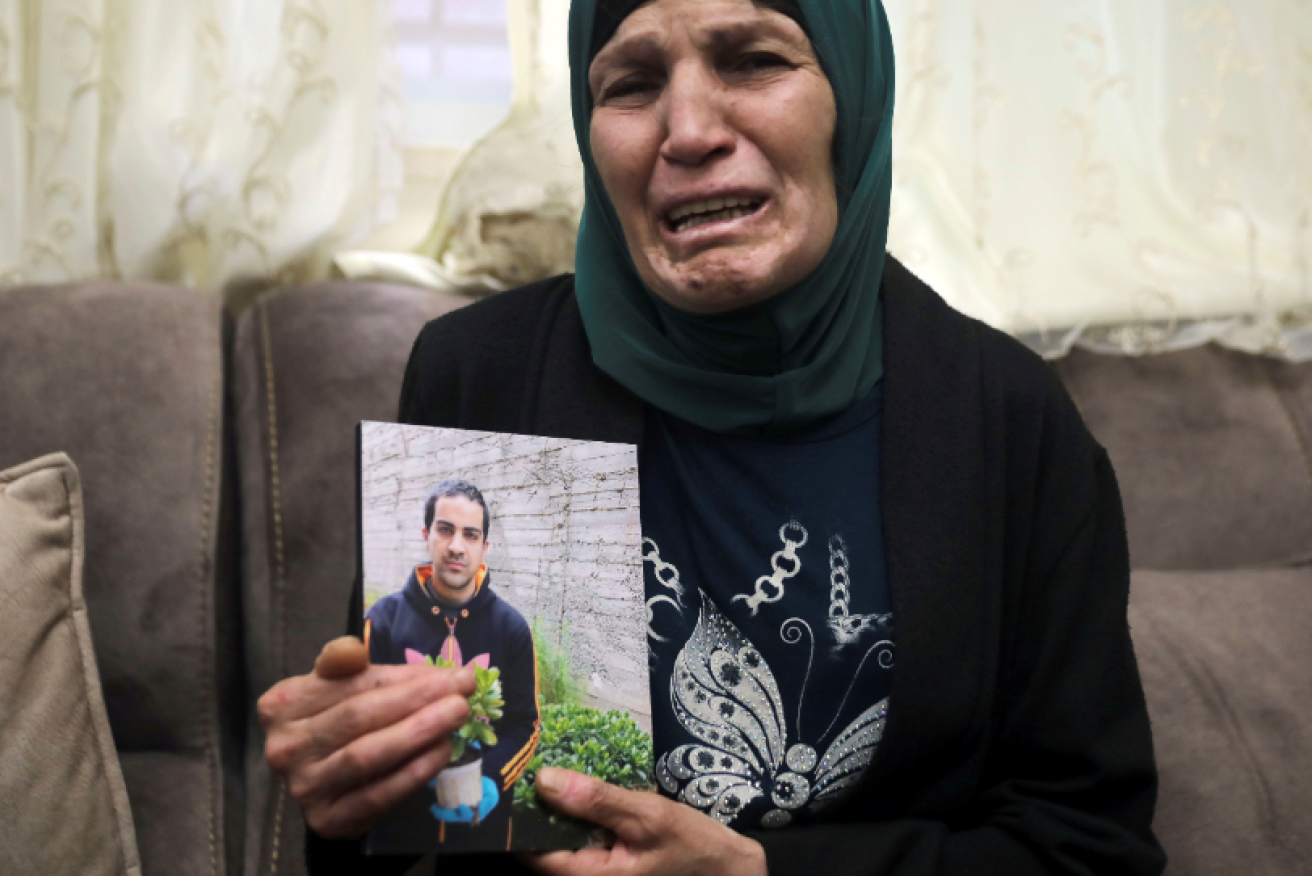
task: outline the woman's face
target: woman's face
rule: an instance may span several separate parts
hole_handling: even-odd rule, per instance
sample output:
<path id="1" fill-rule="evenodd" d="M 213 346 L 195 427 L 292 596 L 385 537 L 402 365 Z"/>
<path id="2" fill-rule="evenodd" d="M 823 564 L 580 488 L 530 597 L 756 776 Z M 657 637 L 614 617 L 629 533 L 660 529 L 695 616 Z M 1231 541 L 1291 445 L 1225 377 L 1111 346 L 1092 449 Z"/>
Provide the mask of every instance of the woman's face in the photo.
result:
<path id="1" fill-rule="evenodd" d="M 799 283 L 817 267 L 828 251 L 837 226 L 838 212 L 831 158 L 837 111 L 833 92 L 801 27 L 786 15 L 756 7 L 751 0 L 655 0 L 631 13 L 593 62 L 588 73 L 594 106 L 590 142 L 600 176 L 617 212 L 639 275 L 653 292 L 677 308 L 701 314 L 719 313 L 765 300 Z"/>

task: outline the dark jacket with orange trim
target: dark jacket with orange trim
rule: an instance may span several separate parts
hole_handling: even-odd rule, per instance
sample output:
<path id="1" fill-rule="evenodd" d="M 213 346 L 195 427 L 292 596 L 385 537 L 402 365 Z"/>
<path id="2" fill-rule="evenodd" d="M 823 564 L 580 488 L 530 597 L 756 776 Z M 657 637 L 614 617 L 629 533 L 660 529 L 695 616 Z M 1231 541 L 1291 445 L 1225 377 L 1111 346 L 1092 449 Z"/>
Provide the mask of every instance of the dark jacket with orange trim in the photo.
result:
<path id="1" fill-rule="evenodd" d="M 366 615 L 366 632 L 372 663 L 401 664 L 441 656 L 465 666 L 474 663 L 499 669 L 504 701 L 503 717 L 492 724 L 499 740 L 483 757 L 483 772 L 505 792 L 520 778 L 537 745 L 540 724 L 537 697 L 536 659 L 530 628 L 521 614 L 493 591 L 487 576 L 472 599 L 457 605 L 436 598 L 425 585 L 432 575 L 431 565 L 422 565 L 413 570 L 403 590 L 377 600 Z"/>

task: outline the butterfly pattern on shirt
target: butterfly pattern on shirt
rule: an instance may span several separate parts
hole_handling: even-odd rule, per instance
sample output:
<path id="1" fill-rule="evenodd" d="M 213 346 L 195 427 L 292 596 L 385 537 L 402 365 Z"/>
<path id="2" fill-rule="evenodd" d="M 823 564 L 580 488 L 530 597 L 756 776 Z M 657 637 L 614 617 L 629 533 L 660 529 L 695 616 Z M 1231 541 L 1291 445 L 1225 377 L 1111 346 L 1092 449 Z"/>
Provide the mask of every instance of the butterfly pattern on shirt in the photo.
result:
<path id="1" fill-rule="evenodd" d="M 791 732 L 785 707 L 774 673 L 759 649 L 699 590 L 701 604 L 697 624 L 676 658 L 668 692 L 677 722 L 698 742 L 678 746 L 662 755 L 657 764 L 657 779 L 664 791 L 727 825 L 743 828 L 740 816 L 756 799 L 765 798 L 770 806 L 759 822 L 765 829 L 787 826 L 799 810 L 817 811 L 839 799 L 854 784 L 874 756 L 889 714 L 887 696 L 867 708 L 832 738 L 823 751 L 801 739 L 804 701 L 816 644 L 813 626 L 800 617 L 789 618 L 778 631 L 782 640 L 792 646 L 810 634 L 811 653 Z M 741 596 L 747 603 L 774 602 L 783 596 L 785 581 L 802 568 L 796 551 L 806 543 L 807 531 L 795 520 L 779 530 L 785 548 L 771 559 L 775 574 L 758 580 L 754 597 Z M 842 612 L 832 602 L 826 623 L 836 639 L 835 651 L 868 637 L 863 634 L 891 628 L 891 615 L 847 616 L 844 586 Z M 884 669 L 893 666 L 893 641 L 881 637 L 867 647 L 834 720 L 841 714 L 862 667 L 873 657 Z M 678 571 L 660 559 L 659 546 L 647 538 L 646 560 L 663 572 L 662 583 L 678 581 Z M 835 726 L 831 724 L 810 742 L 823 743 Z M 835 543 L 831 538 L 831 572 L 839 566 L 832 557 Z M 780 557 L 787 559 L 783 567 L 790 574 L 780 574 Z"/>

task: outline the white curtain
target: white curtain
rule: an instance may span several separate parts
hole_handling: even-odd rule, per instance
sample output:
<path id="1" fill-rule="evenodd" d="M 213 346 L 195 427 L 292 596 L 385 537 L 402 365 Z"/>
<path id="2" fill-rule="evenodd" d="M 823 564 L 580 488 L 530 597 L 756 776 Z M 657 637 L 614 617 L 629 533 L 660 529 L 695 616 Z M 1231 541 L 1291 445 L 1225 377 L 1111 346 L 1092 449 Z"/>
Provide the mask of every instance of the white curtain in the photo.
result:
<path id="1" fill-rule="evenodd" d="M 1248 349 L 1312 359 L 1312 3 L 1293 0 L 887 0 L 898 52 L 899 100 L 895 137 L 895 196 L 889 248 L 963 311 L 1019 335 L 1049 353 L 1061 353 L 1073 342 L 1110 351 L 1141 352 L 1218 340 Z"/>
<path id="2" fill-rule="evenodd" d="M 390 4 L 380 0 L 0 0 L 0 284 L 112 278 L 167 281 L 215 292 L 325 276 L 334 251 L 388 217 L 402 173 L 399 146 L 400 103 L 389 69 Z"/>
<path id="3" fill-rule="evenodd" d="M 448 180 L 430 232 L 414 253 L 355 251 L 338 254 L 335 265 L 344 276 L 406 282 L 475 295 L 491 293 L 573 269 L 575 238 L 583 204 L 582 167 L 572 128 L 567 47 L 569 0 L 508 0 L 508 35 L 513 59 L 514 90 L 509 115 L 497 128 L 465 151 Z"/>
<path id="4" fill-rule="evenodd" d="M 1133 354 L 1218 340 L 1245 349 L 1312 359 L 1312 2 L 1294 0 L 885 0 L 897 47 L 899 80 L 891 250 L 957 307 L 1056 356 L 1076 344 Z M 565 38 L 566 0 L 510 0 L 516 63 L 516 107 L 504 127 L 473 148 L 453 177 L 434 230 L 418 257 L 349 254 L 338 261 L 347 274 L 398 277 L 448 288 L 490 291 L 564 268 L 581 188 L 578 158 L 569 141 Z"/>

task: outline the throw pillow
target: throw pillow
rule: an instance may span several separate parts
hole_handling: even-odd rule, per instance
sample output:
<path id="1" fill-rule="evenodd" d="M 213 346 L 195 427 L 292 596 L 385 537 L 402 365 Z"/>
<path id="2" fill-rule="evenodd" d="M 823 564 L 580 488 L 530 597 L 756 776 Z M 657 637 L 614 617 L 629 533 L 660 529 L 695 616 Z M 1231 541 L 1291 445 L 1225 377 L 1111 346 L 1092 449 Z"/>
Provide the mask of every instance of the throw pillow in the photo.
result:
<path id="1" fill-rule="evenodd" d="M 103 701 L 82 588 L 84 533 L 82 497 L 78 472 L 69 457 L 56 453 L 0 473 L 0 740 L 0 873 L 66 873 L 141 876 L 129 804 Z"/>

